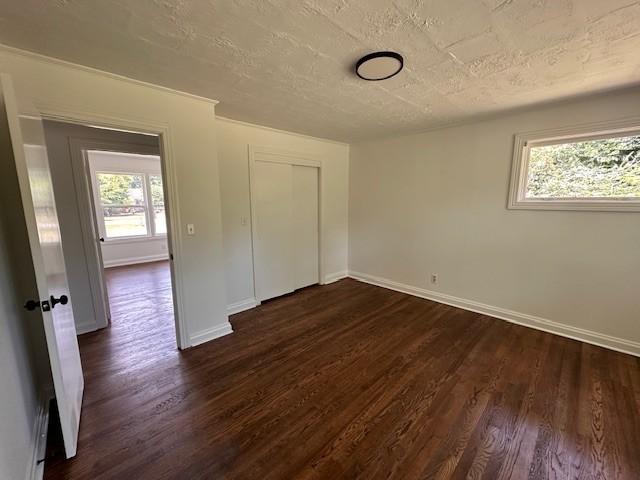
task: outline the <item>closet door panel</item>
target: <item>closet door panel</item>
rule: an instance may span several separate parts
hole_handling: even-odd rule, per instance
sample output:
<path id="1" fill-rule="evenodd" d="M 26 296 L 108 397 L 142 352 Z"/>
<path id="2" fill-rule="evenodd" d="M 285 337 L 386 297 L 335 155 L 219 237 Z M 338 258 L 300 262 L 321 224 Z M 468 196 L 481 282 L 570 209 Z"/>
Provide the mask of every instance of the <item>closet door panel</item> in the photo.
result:
<path id="1" fill-rule="evenodd" d="M 296 289 L 315 284 L 319 282 L 319 255 L 318 234 L 319 230 L 318 195 L 318 168 L 293 165 L 293 230 L 294 234 L 292 251 L 293 257 L 294 284 Z"/>
<path id="2" fill-rule="evenodd" d="M 295 288 L 294 281 L 293 231 L 292 192 L 293 179 L 292 174 L 292 165 L 258 161 L 254 163 L 253 180 L 255 235 L 255 272 L 256 298 L 260 301 L 292 292 Z"/>

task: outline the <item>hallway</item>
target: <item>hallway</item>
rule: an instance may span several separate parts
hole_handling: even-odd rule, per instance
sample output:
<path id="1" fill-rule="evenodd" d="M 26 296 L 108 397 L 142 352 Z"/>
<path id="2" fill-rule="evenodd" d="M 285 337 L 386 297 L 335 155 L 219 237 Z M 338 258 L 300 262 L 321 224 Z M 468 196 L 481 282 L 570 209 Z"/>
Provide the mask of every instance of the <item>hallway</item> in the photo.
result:
<path id="1" fill-rule="evenodd" d="M 173 355 L 177 352 L 171 286 L 170 266 L 168 261 L 162 261 L 104 269 L 111 311 L 111 328 L 80 336 L 80 345 L 84 371 L 88 379 L 91 374 L 92 366 L 86 361 L 101 355 L 94 355 L 93 350 L 108 347 L 117 363 L 114 367 L 123 369 L 140 368 L 141 359 L 138 355 L 157 358 L 158 356 Z M 102 334 L 107 336 L 108 341 L 103 340 Z M 98 342 L 95 337 L 101 337 Z"/>

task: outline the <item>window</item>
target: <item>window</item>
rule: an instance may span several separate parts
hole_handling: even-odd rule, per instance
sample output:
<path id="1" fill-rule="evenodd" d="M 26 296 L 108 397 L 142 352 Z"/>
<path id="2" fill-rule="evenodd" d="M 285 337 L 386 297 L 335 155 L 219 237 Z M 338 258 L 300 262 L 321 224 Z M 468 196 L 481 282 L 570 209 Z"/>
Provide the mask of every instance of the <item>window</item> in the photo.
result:
<path id="1" fill-rule="evenodd" d="M 162 181 L 161 175 L 141 173 L 125 173 L 95 172 L 98 191 L 99 208 L 101 209 L 104 235 L 107 240 L 166 235 L 166 222 Z"/>
<path id="2" fill-rule="evenodd" d="M 164 203 L 164 197 L 162 179 L 160 175 L 149 175 L 149 180 L 151 195 L 154 219 L 155 234 L 167 234 L 166 225 L 166 219 Z"/>
<path id="3" fill-rule="evenodd" d="M 516 136 L 513 170 L 509 203 L 509 208 L 576 210 L 640 211 L 640 121 L 634 124 L 622 126 L 616 125 L 600 126 L 600 129 L 584 128 Z"/>
<path id="4" fill-rule="evenodd" d="M 144 196 L 144 190 L 143 175 L 114 174 L 110 173 L 96 173 L 98 183 L 100 199 L 104 222 L 106 237 L 111 238 L 142 236 L 148 235 L 148 231 L 146 219 L 146 206 Z"/>

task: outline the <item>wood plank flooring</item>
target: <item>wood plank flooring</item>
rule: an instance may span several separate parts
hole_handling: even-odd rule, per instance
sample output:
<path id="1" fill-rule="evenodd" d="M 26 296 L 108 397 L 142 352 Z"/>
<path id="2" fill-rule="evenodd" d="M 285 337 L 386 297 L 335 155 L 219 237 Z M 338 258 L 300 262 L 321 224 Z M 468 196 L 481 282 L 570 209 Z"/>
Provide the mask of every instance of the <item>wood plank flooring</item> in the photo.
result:
<path id="1" fill-rule="evenodd" d="M 55 459 L 46 462 L 46 479 L 379 479 L 640 479 L 640 359 L 348 279 L 326 286 L 308 288 L 231 317 L 235 333 L 184 352 L 176 352 L 171 307 L 168 268 L 164 263 L 108 270 L 113 320 L 112 328 L 80 337 L 86 387 L 77 458 L 69 460 Z"/>

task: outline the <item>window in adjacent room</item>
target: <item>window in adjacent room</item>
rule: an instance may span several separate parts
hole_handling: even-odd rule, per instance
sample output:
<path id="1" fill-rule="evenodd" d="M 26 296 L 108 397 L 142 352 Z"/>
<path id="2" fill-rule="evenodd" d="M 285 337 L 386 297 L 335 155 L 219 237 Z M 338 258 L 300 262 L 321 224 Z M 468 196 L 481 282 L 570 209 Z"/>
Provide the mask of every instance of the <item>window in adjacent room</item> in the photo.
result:
<path id="1" fill-rule="evenodd" d="M 149 180 L 151 196 L 151 203 L 153 208 L 154 226 L 156 235 L 161 234 L 167 234 L 163 187 L 161 175 L 149 175 Z"/>
<path id="2" fill-rule="evenodd" d="M 521 208 L 567 210 L 640 211 L 640 121 L 630 126 L 609 125 L 596 130 L 588 128 L 516 136 L 514 161 L 509 204 L 509 208 Z"/>
<path id="3" fill-rule="evenodd" d="M 142 173 L 99 172 L 95 173 L 98 192 L 99 207 L 101 211 L 102 229 L 106 240 L 122 239 L 140 237 L 165 236 L 167 232 L 162 181 L 161 175 Z"/>
<path id="4" fill-rule="evenodd" d="M 126 237 L 147 236 L 149 232 L 147 221 L 147 204 L 144 193 L 144 176 L 140 174 L 129 174 L 97 172 L 96 176 L 99 188 L 100 207 L 103 215 L 106 238 L 109 239 Z"/>

